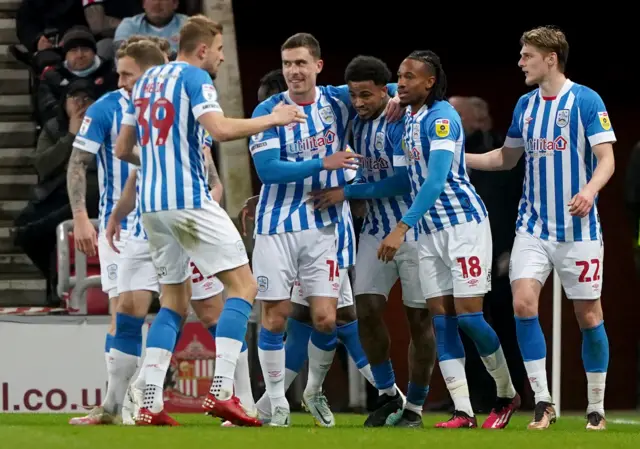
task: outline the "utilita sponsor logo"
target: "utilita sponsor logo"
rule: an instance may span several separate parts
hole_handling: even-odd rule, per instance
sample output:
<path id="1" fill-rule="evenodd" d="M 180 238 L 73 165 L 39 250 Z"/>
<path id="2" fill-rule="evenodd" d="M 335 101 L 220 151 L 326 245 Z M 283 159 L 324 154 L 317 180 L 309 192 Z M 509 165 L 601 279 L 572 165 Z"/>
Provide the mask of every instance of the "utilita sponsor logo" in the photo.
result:
<path id="1" fill-rule="evenodd" d="M 11 411 L 16 412 L 24 411 L 31 412 L 36 412 L 41 410 L 54 411 L 60 411 L 65 409 L 76 410 L 83 408 L 91 408 L 102 403 L 102 394 L 101 389 L 97 388 L 93 389 L 82 388 L 80 391 L 81 404 L 73 403 L 69 404 L 69 397 L 78 397 L 77 393 L 72 393 L 59 388 L 55 388 L 48 390 L 42 390 L 35 388 L 28 389 L 21 396 L 18 394 L 10 396 L 10 388 L 9 383 L 5 382 L 1 384 L 0 402 L 2 411 L 7 412 Z"/>

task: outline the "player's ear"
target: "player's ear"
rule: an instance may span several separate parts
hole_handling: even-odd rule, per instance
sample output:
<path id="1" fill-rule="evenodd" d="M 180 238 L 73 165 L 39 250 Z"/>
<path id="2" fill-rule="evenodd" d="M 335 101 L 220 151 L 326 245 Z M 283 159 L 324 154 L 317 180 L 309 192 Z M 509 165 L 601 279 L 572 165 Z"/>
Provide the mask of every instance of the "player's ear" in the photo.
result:
<path id="1" fill-rule="evenodd" d="M 318 59 L 316 63 L 316 67 L 317 67 L 316 73 L 318 73 L 319 74 L 322 70 L 324 65 L 324 61 L 322 59 Z"/>

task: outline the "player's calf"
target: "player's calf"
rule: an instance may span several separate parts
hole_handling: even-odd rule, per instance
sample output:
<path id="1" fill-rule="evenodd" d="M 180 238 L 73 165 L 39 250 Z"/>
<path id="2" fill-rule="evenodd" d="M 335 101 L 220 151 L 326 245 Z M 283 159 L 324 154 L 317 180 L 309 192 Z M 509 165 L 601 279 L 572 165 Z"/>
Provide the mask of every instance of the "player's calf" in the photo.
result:
<path id="1" fill-rule="evenodd" d="M 409 349 L 409 357 L 411 370 L 409 374 L 410 383 L 407 392 L 407 401 L 403 415 L 403 420 L 410 425 L 418 422 L 418 417 L 421 424 L 422 410 L 428 394 L 431 377 L 436 357 L 436 344 L 431 315 L 428 309 L 418 309 L 405 307 L 410 329 L 411 341 Z"/>

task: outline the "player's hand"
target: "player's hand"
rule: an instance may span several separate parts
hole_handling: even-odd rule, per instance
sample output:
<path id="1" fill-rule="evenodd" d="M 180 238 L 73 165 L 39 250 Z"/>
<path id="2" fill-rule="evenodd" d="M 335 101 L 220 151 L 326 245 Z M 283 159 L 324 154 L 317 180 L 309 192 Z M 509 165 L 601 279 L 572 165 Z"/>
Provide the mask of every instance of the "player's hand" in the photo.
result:
<path id="1" fill-rule="evenodd" d="M 323 159 L 323 165 L 324 169 L 329 170 L 335 170 L 343 168 L 346 169 L 357 169 L 359 164 L 358 159 L 362 159 L 364 157 L 361 155 L 356 153 L 344 151 L 339 151 Z"/>
<path id="2" fill-rule="evenodd" d="M 377 253 L 378 259 L 387 262 L 391 262 L 395 256 L 396 253 L 404 241 L 404 237 L 405 233 L 400 227 L 396 227 L 381 243 Z"/>
<path id="3" fill-rule="evenodd" d="M 243 205 L 241 210 L 238 216 L 242 229 L 242 235 L 245 236 L 247 235 L 247 220 L 253 221 L 255 218 L 255 214 L 258 200 L 259 196 L 257 195 L 247 199 Z"/>
<path id="4" fill-rule="evenodd" d="M 111 248 L 115 252 L 119 254 L 120 252 L 118 248 L 114 245 L 114 239 L 119 242 L 120 238 L 121 224 L 113 219 L 113 214 L 108 221 L 107 226 L 105 230 L 105 235 L 108 243 Z"/>
<path id="5" fill-rule="evenodd" d="M 588 215 L 593 205 L 595 197 L 595 193 L 586 187 L 577 194 L 572 198 L 568 204 L 569 208 L 569 213 L 573 216 L 577 216 L 583 218 Z"/>
<path id="6" fill-rule="evenodd" d="M 405 108 L 400 105 L 399 97 L 395 96 L 389 100 L 385 108 L 384 114 L 388 122 L 394 122 L 400 119 L 404 115 Z"/>
<path id="7" fill-rule="evenodd" d="M 86 215 L 78 218 L 74 218 L 74 228 L 73 230 L 75 247 L 86 255 L 92 257 L 96 255 L 97 243 L 97 233 L 94 226 Z"/>
<path id="8" fill-rule="evenodd" d="M 282 102 L 274 107 L 271 113 L 274 119 L 274 125 L 279 126 L 284 126 L 294 122 L 306 123 L 307 115 L 305 114 L 294 105 L 286 105 Z"/>
<path id="9" fill-rule="evenodd" d="M 323 210 L 333 205 L 337 204 L 345 200 L 343 187 L 333 187 L 331 188 L 311 191 L 309 195 L 313 201 L 315 209 Z"/>

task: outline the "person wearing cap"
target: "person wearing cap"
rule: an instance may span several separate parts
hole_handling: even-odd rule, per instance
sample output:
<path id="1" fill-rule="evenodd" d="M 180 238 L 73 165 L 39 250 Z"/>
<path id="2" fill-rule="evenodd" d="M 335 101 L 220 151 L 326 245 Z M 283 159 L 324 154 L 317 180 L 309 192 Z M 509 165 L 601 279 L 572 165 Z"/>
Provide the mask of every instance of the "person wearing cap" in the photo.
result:
<path id="1" fill-rule="evenodd" d="M 92 33 L 85 27 L 74 27 L 64 34 L 62 41 L 64 60 L 57 65 L 48 67 L 43 71 L 42 80 L 39 86 L 37 96 L 38 120 L 42 125 L 50 119 L 59 116 L 61 99 L 65 97 L 69 85 L 76 79 L 87 79 L 94 85 L 98 95 L 117 88 L 117 75 L 114 70 L 113 61 L 105 61 L 96 54 L 96 42 Z"/>
<path id="2" fill-rule="evenodd" d="M 59 300 L 56 294 L 57 276 L 55 265 L 56 227 L 60 223 L 73 217 L 66 188 L 66 173 L 75 137 L 82 125 L 86 110 L 98 97 L 97 89 L 92 79 L 86 78 L 77 78 L 69 83 L 66 93 L 60 100 L 58 116 L 51 118 L 45 123 L 39 136 L 33 161 L 38 177 L 38 182 L 26 207 L 15 222 L 16 227 L 15 242 L 40 270 L 47 280 L 48 304 L 55 305 Z M 98 217 L 98 203 L 99 195 L 97 166 L 95 160 L 87 169 L 87 208 L 90 218 Z"/>

